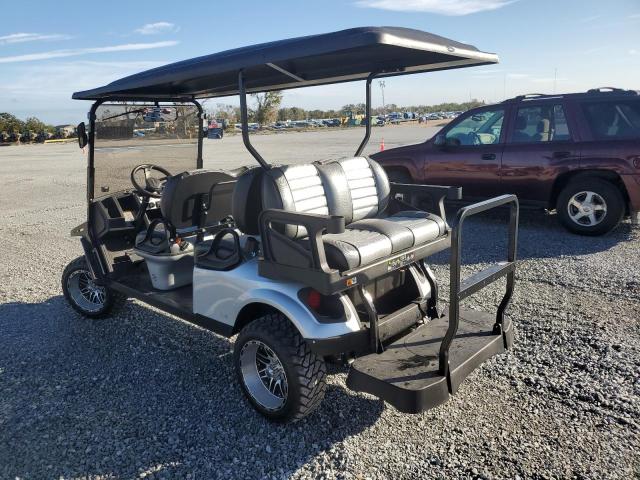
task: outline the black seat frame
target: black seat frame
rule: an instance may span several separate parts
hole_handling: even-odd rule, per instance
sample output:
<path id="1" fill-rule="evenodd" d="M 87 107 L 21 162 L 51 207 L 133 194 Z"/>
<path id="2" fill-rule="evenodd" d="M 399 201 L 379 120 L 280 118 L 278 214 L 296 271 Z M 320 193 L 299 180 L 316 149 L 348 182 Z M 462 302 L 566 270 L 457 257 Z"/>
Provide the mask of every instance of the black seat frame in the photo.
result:
<path id="1" fill-rule="evenodd" d="M 327 262 L 322 238 L 323 234 L 339 234 L 345 232 L 345 219 L 341 216 L 291 212 L 279 209 L 265 209 L 259 216 L 260 233 L 263 245 L 258 267 L 260 275 L 271 279 L 285 281 L 297 281 L 313 288 L 324 295 L 331 295 L 369 282 L 390 272 L 414 263 L 451 246 L 450 229 L 443 235 L 431 242 L 413 247 L 391 255 L 367 265 L 341 272 L 336 269 L 330 268 Z M 446 217 L 444 203 L 445 199 L 461 200 L 462 190 L 458 187 L 390 183 L 391 191 L 391 208 L 416 210 L 416 207 L 406 202 L 408 196 L 429 196 L 436 200 L 439 207 L 439 213 L 446 225 Z M 300 225 L 305 227 L 308 233 L 310 247 L 308 252 L 303 252 L 298 244 L 281 233 L 274 227 L 278 225 Z M 301 255 L 305 256 L 305 262 L 284 264 L 275 260 L 277 258 L 295 259 Z M 395 196 L 399 194 L 403 195 L 402 201 Z"/>

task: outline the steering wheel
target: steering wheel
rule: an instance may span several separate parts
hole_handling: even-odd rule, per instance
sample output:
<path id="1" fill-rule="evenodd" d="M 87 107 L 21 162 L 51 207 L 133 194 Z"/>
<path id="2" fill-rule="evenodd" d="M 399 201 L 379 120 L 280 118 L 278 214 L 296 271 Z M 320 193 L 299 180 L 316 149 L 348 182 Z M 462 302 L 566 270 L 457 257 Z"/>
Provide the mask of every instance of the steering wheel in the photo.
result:
<path id="1" fill-rule="evenodd" d="M 160 198 L 167 179 L 173 175 L 170 172 L 160 166 L 152 164 L 142 164 L 137 166 L 132 170 L 130 178 L 133 185 L 139 193 L 149 197 Z M 144 171 L 145 186 L 143 187 L 137 182 L 136 175 L 139 171 Z M 153 171 L 161 172 L 164 176 L 159 178 L 153 177 L 149 173 Z"/>

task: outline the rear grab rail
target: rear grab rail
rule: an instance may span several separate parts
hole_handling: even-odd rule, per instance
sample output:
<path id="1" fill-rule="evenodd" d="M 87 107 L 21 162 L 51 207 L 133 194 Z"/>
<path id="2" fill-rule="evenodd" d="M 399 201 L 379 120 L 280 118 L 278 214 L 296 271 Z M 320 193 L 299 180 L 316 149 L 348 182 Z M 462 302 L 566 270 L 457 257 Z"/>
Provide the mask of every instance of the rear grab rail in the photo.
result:
<path id="1" fill-rule="evenodd" d="M 516 195 L 503 195 L 461 208 L 458 212 L 456 222 L 451 234 L 450 287 L 449 320 L 448 328 L 440 347 L 439 356 L 439 369 L 441 375 L 449 377 L 449 348 L 458 331 L 461 300 L 475 293 L 504 276 L 507 278 L 505 293 L 498 307 L 494 327 L 494 334 L 502 333 L 502 327 L 504 319 L 504 313 L 510 302 L 514 290 L 519 211 L 519 203 Z M 505 205 L 510 205 L 507 261 L 500 262 L 470 276 L 462 281 L 460 277 L 462 245 L 462 228 L 465 220 L 469 217 Z"/>

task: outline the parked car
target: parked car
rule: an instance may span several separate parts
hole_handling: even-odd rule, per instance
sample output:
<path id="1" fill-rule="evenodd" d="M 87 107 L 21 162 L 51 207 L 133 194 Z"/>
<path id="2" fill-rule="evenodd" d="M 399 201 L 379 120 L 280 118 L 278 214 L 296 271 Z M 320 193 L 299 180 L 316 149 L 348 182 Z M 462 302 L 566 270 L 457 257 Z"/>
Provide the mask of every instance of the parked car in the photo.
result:
<path id="1" fill-rule="evenodd" d="M 617 226 L 626 214 L 637 222 L 640 216 L 640 96 L 636 91 L 606 88 L 586 92 L 551 96 L 536 94 L 515 97 L 499 104 L 472 109 L 456 118 L 432 138 L 423 143 L 391 149 L 375 154 L 372 158 L 381 163 L 393 180 L 402 182 L 462 186 L 466 199 L 513 193 L 523 202 L 556 211 L 562 224 L 572 232 L 588 235 L 604 234 Z"/>

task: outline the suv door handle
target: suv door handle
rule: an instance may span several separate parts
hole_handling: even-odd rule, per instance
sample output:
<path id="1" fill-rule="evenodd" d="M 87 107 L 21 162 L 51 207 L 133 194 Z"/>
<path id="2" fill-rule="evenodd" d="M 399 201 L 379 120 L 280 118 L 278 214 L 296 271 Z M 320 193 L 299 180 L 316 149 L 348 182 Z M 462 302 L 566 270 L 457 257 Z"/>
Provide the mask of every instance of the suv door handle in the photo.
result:
<path id="1" fill-rule="evenodd" d="M 571 152 L 567 151 L 557 151 L 552 153 L 553 157 L 554 158 L 561 159 L 570 157 L 571 156 Z"/>
<path id="2" fill-rule="evenodd" d="M 484 160 L 495 160 L 496 158 L 496 154 L 494 153 L 485 153 L 480 157 Z"/>

